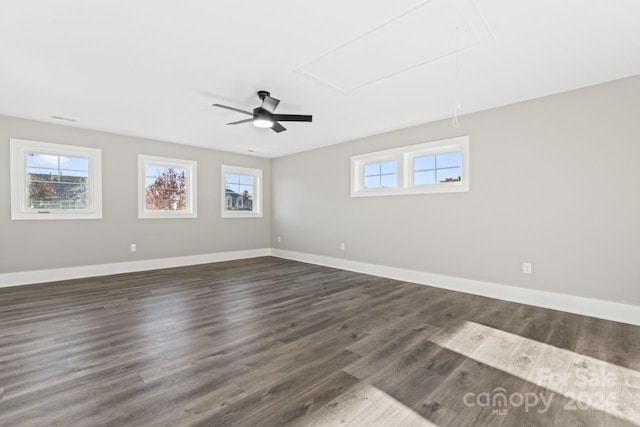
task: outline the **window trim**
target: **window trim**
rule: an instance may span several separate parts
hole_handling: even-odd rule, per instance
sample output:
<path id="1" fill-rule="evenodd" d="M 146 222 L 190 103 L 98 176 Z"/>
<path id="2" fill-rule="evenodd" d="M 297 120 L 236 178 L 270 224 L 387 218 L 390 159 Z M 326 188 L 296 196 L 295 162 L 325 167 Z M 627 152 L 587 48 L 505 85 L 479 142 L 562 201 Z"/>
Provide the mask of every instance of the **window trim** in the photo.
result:
<path id="1" fill-rule="evenodd" d="M 263 171 L 260 169 L 227 165 L 221 165 L 221 183 L 220 187 L 221 195 L 221 218 L 263 218 Z M 255 181 L 254 187 L 255 187 L 253 204 L 254 210 L 250 211 L 229 211 L 225 209 L 226 195 L 225 173 L 235 173 L 245 175 L 250 175 L 254 177 Z"/>
<path id="2" fill-rule="evenodd" d="M 470 182 L 469 165 L 470 161 L 469 144 L 469 135 L 457 137 L 400 147 L 386 150 L 351 156 L 351 197 L 391 196 L 398 195 L 445 193 L 458 192 L 468 192 Z M 446 153 L 459 150 L 462 156 L 461 181 L 455 182 L 415 185 L 413 183 L 413 160 L 417 157 L 428 155 Z M 370 189 L 364 188 L 363 177 L 364 165 L 388 160 L 398 160 L 398 184 L 396 188 L 378 188 Z"/>
<path id="3" fill-rule="evenodd" d="M 185 219 L 197 218 L 197 161 L 155 156 L 143 154 L 138 154 L 138 219 Z M 182 211 L 171 210 L 153 211 L 146 209 L 146 168 L 147 164 L 151 164 L 165 167 L 180 168 L 187 170 L 187 189 L 186 193 L 188 210 Z"/>
<path id="4" fill-rule="evenodd" d="M 11 202 L 11 220 L 53 220 L 102 219 L 102 184 L 101 149 L 28 140 L 14 138 L 10 138 L 10 180 Z M 88 158 L 89 204 L 88 210 L 73 210 L 65 211 L 61 210 L 31 211 L 26 208 L 26 196 L 27 192 L 26 175 L 26 165 L 25 156 L 27 152 L 37 152 L 51 155 Z"/>

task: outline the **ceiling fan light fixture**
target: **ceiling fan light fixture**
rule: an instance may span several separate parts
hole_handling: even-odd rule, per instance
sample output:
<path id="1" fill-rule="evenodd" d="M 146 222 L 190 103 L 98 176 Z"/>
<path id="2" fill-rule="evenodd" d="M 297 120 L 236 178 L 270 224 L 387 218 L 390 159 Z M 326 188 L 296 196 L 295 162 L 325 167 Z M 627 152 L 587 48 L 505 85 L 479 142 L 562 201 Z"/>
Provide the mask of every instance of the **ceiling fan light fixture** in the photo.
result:
<path id="1" fill-rule="evenodd" d="M 270 96 L 269 92 L 260 90 L 257 94 L 263 105 L 254 108 L 252 112 L 220 104 L 213 104 L 213 106 L 245 114 L 253 117 L 242 120 L 227 123 L 227 125 L 237 125 L 251 122 L 255 127 L 262 128 L 269 128 L 278 134 L 287 130 L 281 123 L 282 121 L 289 122 L 312 122 L 312 115 L 288 114 L 275 114 L 274 112 L 280 102 L 279 100 Z"/>
<path id="2" fill-rule="evenodd" d="M 273 121 L 267 118 L 257 118 L 253 120 L 253 125 L 260 128 L 269 128 L 273 127 L 274 123 Z"/>

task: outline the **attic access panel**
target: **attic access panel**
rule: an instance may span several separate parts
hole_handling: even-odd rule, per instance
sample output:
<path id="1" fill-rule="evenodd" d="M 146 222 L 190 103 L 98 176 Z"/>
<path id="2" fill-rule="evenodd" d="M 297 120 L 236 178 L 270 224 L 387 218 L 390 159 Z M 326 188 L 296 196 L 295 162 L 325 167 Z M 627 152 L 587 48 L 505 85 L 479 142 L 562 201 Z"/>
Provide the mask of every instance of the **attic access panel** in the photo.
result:
<path id="1" fill-rule="evenodd" d="M 402 14 L 395 17 L 302 66 L 296 71 L 343 93 L 348 93 L 371 84 L 456 53 L 480 43 L 493 40 L 493 35 L 473 0 L 428 0 Z"/>

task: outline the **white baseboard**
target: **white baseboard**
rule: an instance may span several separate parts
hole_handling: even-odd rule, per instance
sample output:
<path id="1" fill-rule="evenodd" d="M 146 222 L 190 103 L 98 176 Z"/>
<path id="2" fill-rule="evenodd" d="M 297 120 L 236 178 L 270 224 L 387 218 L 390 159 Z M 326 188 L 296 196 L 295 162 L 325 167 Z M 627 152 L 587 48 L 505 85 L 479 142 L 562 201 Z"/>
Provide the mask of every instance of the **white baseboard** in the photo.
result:
<path id="1" fill-rule="evenodd" d="M 636 305 L 608 301 L 518 287 L 455 277 L 413 270 L 384 266 L 362 262 L 324 256 L 272 248 L 271 255 L 277 257 L 336 268 L 361 273 L 441 288 L 498 299 L 578 314 L 636 325 L 640 325 L 640 306 Z"/>
<path id="2" fill-rule="evenodd" d="M 167 268 L 210 263 L 266 256 L 270 255 L 270 248 L 263 248 L 250 250 L 234 251 L 156 259 L 143 260 L 95 265 L 82 266 L 31 271 L 17 272 L 0 274 L 0 288 L 5 287 L 83 278 Z"/>
<path id="3" fill-rule="evenodd" d="M 8 273 L 0 274 L 0 288 L 6 287 L 134 272 L 251 258 L 271 255 L 276 257 L 336 268 L 361 273 L 493 298 L 594 317 L 636 325 L 640 325 L 640 306 L 635 305 L 542 291 L 431 273 L 324 256 L 272 248 L 257 249 L 166 258 L 64 268 Z"/>

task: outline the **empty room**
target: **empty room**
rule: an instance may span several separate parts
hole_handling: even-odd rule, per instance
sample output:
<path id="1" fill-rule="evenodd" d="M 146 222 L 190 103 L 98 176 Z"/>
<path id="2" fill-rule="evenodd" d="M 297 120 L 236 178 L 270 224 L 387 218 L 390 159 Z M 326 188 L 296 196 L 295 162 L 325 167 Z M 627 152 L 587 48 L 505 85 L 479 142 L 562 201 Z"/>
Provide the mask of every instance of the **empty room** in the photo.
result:
<path id="1" fill-rule="evenodd" d="M 292 1 L 5 0 L 0 3 L 0 426 L 351 426 L 515 426 L 640 426 L 640 175 L 640 3 L 634 0 L 509 1 L 505 0 Z"/>

